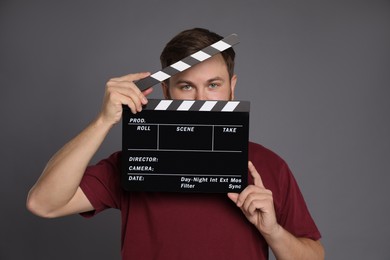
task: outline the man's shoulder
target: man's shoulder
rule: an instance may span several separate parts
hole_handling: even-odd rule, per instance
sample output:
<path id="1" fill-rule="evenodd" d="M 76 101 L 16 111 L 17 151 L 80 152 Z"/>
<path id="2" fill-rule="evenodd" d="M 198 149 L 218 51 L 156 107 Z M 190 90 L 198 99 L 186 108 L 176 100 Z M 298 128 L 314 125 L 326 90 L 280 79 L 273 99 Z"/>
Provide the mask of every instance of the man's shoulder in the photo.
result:
<path id="1" fill-rule="evenodd" d="M 108 156 L 102 159 L 101 159 L 96 163 L 88 166 L 87 171 L 88 172 L 92 172 L 105 170 L 109 170 L 110 172 L 117 171 L 120 169 L 122 155 L 122 151 L 117 151 L 112 153 Z"/>
<path id="2" fill-rule="evenodd" d="M 248 147 L 248 152 L 249 160 L 257 159 L 261 159 L 264 161 L 272 161 L 280 163 L 285 163 L 283 159 L 276 153 L 268 148 L 260 144 L 253 142 L 249 142 Z"/>
<path id="3" fill-rule="evenodd" d="M 112 153 L 111 153 L 108 157 L 100 161 L 104 161 L 114 163 L 120 163 L 122 152 L 123 151 L 116 151 Z"/>

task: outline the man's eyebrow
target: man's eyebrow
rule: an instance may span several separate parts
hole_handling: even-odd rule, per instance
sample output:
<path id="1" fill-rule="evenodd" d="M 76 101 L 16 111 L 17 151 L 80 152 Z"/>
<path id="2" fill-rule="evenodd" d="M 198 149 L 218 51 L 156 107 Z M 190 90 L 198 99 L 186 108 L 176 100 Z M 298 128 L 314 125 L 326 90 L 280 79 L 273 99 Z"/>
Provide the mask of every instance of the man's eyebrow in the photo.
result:
<path id="1" fill-rule="evenodd" d="M 175 84 L 189 84 L 190 85 L 194 83 L 189 80 L 184 79 L 180 79 L 176 81 Z"/>
<path id="2" fill-rule="evenodd" d="M 221 77 L 217 76 L 217 77 L 212 78 L 207 81 L 209 82 L 219 81 L 223 81 L 225 80 Z"/>
<path id="3" fill-rule="evenodd" d="M 176 84 L 186 84 L 191 85 L 195 84 L 190 80 L 184 79 L 179 79 L 173 83 Z M 207 80 L 208 83 L 218 81 L 223 81 L 225 80 L 221 77 L 218 76 L 211 78 Z"/>

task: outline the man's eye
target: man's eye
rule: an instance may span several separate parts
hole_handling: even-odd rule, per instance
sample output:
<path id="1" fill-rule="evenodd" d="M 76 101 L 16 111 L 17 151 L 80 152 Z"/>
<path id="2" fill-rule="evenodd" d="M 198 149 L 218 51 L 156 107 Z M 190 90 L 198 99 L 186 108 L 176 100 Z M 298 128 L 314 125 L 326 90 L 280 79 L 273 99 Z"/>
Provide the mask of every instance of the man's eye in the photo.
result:
<path id="1" fill-rule="evenodd" d="M 191 90 L 192 88 L 192 86 L 190 85 L 185 85 L 181 86 L 181 89 L 184 90 Z"/>
<path id="2" fill-rule="evenodd" d="M 216 83 L 212 83 L 209 85 L 210 86 L 208 87 L 213 89 L 218 87 L 218 84 Z"/>

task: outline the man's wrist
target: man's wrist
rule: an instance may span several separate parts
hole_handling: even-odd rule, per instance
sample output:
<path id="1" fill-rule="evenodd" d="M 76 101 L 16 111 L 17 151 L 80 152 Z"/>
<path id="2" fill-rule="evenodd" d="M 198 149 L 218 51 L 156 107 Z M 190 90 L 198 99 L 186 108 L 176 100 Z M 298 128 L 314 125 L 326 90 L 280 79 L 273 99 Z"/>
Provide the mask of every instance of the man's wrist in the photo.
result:
<path id="1" fill-rule="evenodd" d="M 283 235 L 284 230 L 282 226 L 281 226 L 277 223 L 274 228 L 266 232 L 261 232 L 264 237 L 267 241 L 278 241 Z"/>
<path id="2" fill-rule="evenodd" d="M 103 116 L 99 115 L 92 123 L 92 127 L 98 129 L 104 129 L 105 131 L 109 131 L 114 125 L 114 123 L 109 122 L 106 120 L 105 120 Z"/>

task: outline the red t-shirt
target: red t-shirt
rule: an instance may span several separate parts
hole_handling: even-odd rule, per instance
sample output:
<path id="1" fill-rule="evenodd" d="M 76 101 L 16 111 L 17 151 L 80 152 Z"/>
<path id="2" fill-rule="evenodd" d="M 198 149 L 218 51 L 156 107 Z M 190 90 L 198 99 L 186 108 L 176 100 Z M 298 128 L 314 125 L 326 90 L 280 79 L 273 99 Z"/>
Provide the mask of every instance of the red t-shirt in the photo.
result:
<path id="1" fill-rule="evenodd" d="M 120 151 L 94 166 L 88 167 L 80 185 L 96 211 L 81 214 L 88 217 L 108 208 L 120 209 L 122 218 L 122 259 L 256 259 L 268 259 L 268 246 L 260 233 L 245 217 L 239 208 L 224 194 L 170 193 L 161 193 L 127 192 L 120 187 Z M 254 164 L 261 176 L 265 187 L 273 192 L 273 196 L 278 223 L 291 233 L 298 237 L 305 237 L 318 240 L 321 236 L 310 214 L 297 184 L 286 163 L 274 153 L 258 144 L 249 143 L 249 158 Z M 249 174 L 249 183 L 254 182 Z"/>

